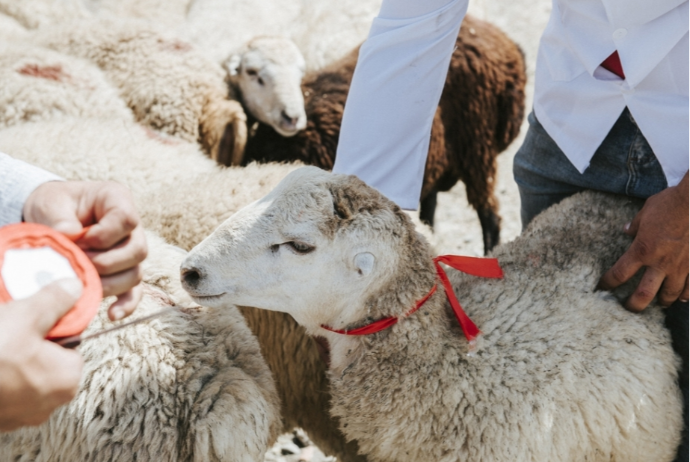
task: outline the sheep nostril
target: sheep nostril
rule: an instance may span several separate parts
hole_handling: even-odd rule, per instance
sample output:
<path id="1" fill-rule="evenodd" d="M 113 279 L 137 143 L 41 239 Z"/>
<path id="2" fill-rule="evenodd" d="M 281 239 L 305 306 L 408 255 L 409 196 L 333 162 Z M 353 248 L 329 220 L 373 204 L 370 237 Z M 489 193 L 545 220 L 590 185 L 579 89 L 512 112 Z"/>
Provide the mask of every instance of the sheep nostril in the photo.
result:
<path id="1" fill-rule="evenodd" d="M 281 115 L 283 123 L 289 126 L 293 126 L 297 125 L 298 117 L 293 117 L 289 116 L 284 110 L 281 113 Z"/>
<path id="2" fill-rule="evenodd" d="M 203 277 L 202 272 L 198 269 L 193 267 L 191 268 L 182 269 L 181 276 L 185 284 L 191 287 L 196 287 L 200 281 Z"/>

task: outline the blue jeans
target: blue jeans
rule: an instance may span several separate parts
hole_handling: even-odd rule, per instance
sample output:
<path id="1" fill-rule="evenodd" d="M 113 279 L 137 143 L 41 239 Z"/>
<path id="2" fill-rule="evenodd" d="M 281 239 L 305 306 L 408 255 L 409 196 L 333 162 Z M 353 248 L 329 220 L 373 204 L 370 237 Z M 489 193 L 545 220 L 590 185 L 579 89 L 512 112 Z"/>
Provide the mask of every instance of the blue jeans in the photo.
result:
<path id="1" fill-rule="evenodd" d="M 533 112 L 528 117 L 530 126 L 524 142 L 514 159 L 513 171 L 515 180 L 518 185 L 521 199 L 521 217 L 523 229 L 542 211 L 565 198 L 580 191 L 589 189 L 631 196 L 645 199 L 668 187 L 663 171 L 647 141 L 637 126 L 630 112 L 626 108 L 595 153 L 588 168 L 581 174 L 570 162 L 539 122 Z M 688 304 L 676 302 L 666 310 L 666 325 L 671 334 L 674 348 L 684 361 L 679 376 L 679 384 L 684 396 L 684 409 L 685 429 L 676 462 L 688 460 Z"/>
<path id="2" fill-rule="evenodd" d="M 582 174 L 574 167 L 532 113 L 528 117 L 530 126 L 524 142 L 515 157 L 513 169 L 515 180 L 518 184 L 521 200 L 521 216 L 523 228 L 541 211 L 575 193 L 583 190 L 590 189 L 631 196 L 644 199 L 659 192 L 667 187 L 667 182 L 662 169 L 649 145 L 626 108 L 621 115 L 591 160 L 590 165 Z"/>

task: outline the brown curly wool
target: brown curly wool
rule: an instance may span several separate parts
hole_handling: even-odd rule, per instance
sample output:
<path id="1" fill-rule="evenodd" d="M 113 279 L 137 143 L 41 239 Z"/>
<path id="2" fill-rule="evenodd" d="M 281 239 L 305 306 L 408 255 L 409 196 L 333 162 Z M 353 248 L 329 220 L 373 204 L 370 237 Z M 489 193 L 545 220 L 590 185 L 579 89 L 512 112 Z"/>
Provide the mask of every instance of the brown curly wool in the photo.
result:
<path id="1" fill-rule="evenodd" d="M 430 145 L 421 197 L 422 205 L 420 217 L 433 225 L 436 192 L 449 190 L 460 180 L 465 183 L 469 202 L 476 209 L 482 226 L 485 250 L 491 250 L 499 241 L 500 220 L 497 201 L 494 194 L 494 182 L 496 171 L 496 156 L 505 149 L 518 134 L 524 115 L 525 86 L 526 82 L 524 57 L 519 47 L 495 26 L 468 15 L 463 22 L 452 57 L 444 89 L 432 128 Z M 305 130 L 290 138 L 284 138 L 267 125 L 257 124 L 247 143 L 244 162 L 279 162 L 296 160 L 330 170 L 334 163 L 344 107 L 358 55 L 358 48 L 339 61 L 306 78 L 303 84 L 308 122 Z"/>

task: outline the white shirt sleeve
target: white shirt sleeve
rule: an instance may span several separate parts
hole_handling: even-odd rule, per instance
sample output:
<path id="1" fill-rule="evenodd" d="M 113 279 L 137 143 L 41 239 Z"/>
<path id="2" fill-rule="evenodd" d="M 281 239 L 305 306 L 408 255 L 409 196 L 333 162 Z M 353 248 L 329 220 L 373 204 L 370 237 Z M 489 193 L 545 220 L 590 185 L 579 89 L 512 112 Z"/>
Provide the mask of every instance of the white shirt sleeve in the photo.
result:
<path id="1" fill-rule="evenodd" d="M 39 168 L 13 158 L 0 152 L 0 226 L 13 223 L 21 222 L 23 218 L 23 207 L 26 200 L 29 196 L 37 187 L 46 182 L 50 181 L 63 180 L 59 177 Z"/>
<path id="2" fill-rule="evenodd" d="M 468 0 L 384 0 L 378 17 L 374 19 L 369 36 L 362 46 L 345 107 L 336 159 L 333 171 L 337 173 L 353 174 L 381 192 L 404 209 L 415 210 L 419 202 L 433 119 L 441 95 L 460 26 L 468 7 Z"/>

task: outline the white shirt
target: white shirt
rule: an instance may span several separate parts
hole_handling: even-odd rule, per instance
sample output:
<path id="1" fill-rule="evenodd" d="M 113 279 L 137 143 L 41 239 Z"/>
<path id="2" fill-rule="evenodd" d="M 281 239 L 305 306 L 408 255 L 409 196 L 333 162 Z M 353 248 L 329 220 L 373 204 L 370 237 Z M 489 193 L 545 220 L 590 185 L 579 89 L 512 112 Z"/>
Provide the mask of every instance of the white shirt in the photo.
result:
<path id="1" fill-rule="evenodd" d="M 539 121 L 577 169 L 584 172 L 596 150 L 626 106 L 630 111 L 657 156 L 670 186 L 677 184 L 688 170 L 688 0 L 553 0 L 552 15 L 541 40 L 536 68 L 534 109 Z M 334 172 L 354 174 L 406 209 L 416 209 L 422 184 L 432 121 L 439 100 L 459 26 L 467 10 L 468 0 L 384 0 L 379 16 L 374 20 L 369 37 L 362 47 L 344 113 Z M 601 68 L 600 64 L 617 49 L 627 79 L 622 80 Z"/>
<path id="2" fill-rule="evenodd" d="M 53 174 L 4 154 L 0 152 L 0 226 L 13 223 L 21 222 L 23 218 L 23 207 L 26 200 L 29 196 L 37 187 L 46 182 L 62 180 L 61 178 Z"/>

